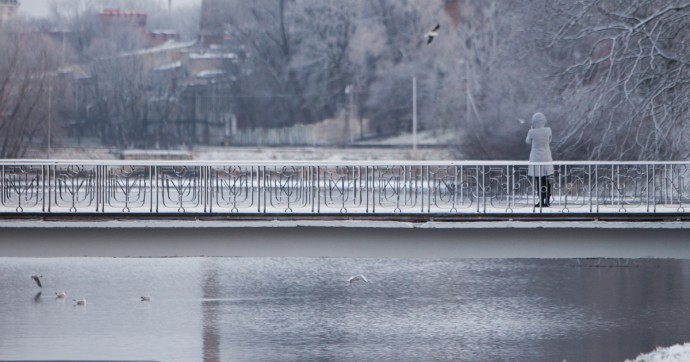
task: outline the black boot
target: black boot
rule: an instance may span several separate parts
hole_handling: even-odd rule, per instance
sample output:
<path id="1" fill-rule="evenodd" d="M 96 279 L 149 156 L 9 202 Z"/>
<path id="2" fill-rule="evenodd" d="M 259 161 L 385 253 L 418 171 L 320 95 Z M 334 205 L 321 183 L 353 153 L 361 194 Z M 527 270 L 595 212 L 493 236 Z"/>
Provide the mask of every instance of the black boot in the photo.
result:
<path id="1" fill-rule="evenodd" d="M 545 196 L 543 199 L 542 203 L 543 203 L 545 207 L 550 207 L 551 193 L 552 186 L 550 181 L 549 178 L 546 178 L 545 184 L 546 188 Z"/>
<path id="2" fill-rule="evenodd" d="M 550 207 L 550 183 L 547 177 L 540 177 L 539 180 L 540 202 L 534 206 L 537 207 Z"/>

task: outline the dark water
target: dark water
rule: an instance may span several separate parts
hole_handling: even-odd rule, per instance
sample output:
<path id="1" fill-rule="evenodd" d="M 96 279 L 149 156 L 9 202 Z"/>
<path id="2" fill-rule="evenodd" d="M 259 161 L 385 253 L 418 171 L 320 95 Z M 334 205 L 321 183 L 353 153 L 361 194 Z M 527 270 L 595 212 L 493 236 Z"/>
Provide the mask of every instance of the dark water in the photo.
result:
<path id="1" fill-rule="evenodd" d="M 0 360 L 23 359 L 110 359 L 177 361 L 538 361 L 620 361 L 660 347 L 690 341 L 690 260 L 526 260 L 522 259 L 440 260 L 289 258 L 192 258 L 156 259 L 70 258 L 44 259 L 0 258 Z M 348 277 L 363 272 L 371 283 L 348 286 Z M 44 275 L 43 294 L 35 298 L 40 290 L 29 277 L 36 272 Z M 54 299 L 55 291 L 66 290 L 67 300 Z M 71 299 L 87 298 L 87 306 L 75 306 Z M 151 293 L 152 302 L 140 302 L 140 296 Z"/>

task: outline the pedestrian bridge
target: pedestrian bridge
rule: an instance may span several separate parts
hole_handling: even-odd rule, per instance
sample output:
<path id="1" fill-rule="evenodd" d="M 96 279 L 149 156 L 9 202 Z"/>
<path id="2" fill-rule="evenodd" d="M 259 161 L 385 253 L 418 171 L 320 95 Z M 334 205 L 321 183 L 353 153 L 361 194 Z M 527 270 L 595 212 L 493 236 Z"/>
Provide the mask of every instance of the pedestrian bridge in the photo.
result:
<path id="1" fill-rule="evenodd" d="M 550 208 L 534 207 L 539 197 L 539 180 L 527 175 L 529 163 L 500 161 L 416 162 L 264 162 L 235 161 L 211 162 L 118 162 L 23 160 L 0 160 L 0 255 L 25 257 L 56 256 L 281 256 L 479 258 L 526 257 L 573 258 L 600 257 L 633 258 L 645 257 L 690 258 L 690 207 L 690 162 L 554 162 L 552 201 Z"/>
<path id="2" fill-rule="evenodd" d="M 583 161 L 553 162 L 555 173 L 550 180 L 553 187 L 551 207 L 538 207 L 540 180 L 527 175 L 529 162 L 491 161 L 420 162 L 264 162 L 234 161 L 210 162 L 172 161 L 148 162 L 126 161 L 106 162 L 100 161 L 0 160 L 0 212 L 4 215 L 46 215 L 146 217 L 162 218 L 192 216 L 245 217 L 254 218 L 296 217 L 315 219 L 354 217 L 414 220 L 453 218 L 578 217 L 655 217 L 673 215 L 680 218 L 690 215 L 690 162 L 587 162 Z"/>

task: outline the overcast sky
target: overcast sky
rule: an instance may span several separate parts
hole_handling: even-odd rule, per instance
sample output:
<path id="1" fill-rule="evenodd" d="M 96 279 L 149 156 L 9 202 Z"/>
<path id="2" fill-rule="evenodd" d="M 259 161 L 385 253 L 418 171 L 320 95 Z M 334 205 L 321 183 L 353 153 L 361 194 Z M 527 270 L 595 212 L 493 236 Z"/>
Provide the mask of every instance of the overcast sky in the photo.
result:
<path id="1" fill-rule="evenodd" d="M 20 0 L 21 5 L 19 9 L 20 13 L 27 16 L 38 17 L 44 17 L 48 15 L 48 6 L 51 0 Z M 172 6 L 182 6 L 201 3 L 201 0 L 172 0 Z M 141 0 L 146 1 L 159 2 L 167 6 L 167 0 Z"/>

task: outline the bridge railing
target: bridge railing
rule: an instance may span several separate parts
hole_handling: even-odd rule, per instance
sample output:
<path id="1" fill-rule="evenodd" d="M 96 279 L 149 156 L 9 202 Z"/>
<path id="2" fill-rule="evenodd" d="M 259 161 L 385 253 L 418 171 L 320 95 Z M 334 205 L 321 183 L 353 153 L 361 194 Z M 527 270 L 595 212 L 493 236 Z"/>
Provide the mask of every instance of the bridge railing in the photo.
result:
<path id="1" fill-rule="evenodd" d="M 549 177 L 553 187 L 550 208 L 535 206 L 539 198 L 539 179 L 528 175 L 528 162 L 491 161 L 435 162 L 265 162 L 231 161 L 218 162 L 166 161 L 153 162 L 125 161 L 110 162 L 27 160 L 0 160 L 0 213 L 80 213 L 291 214 L 441 214 L 552 213 L 685 213 L 690 202 L 690 162 L 553 162 L 555 173 Z"/>

